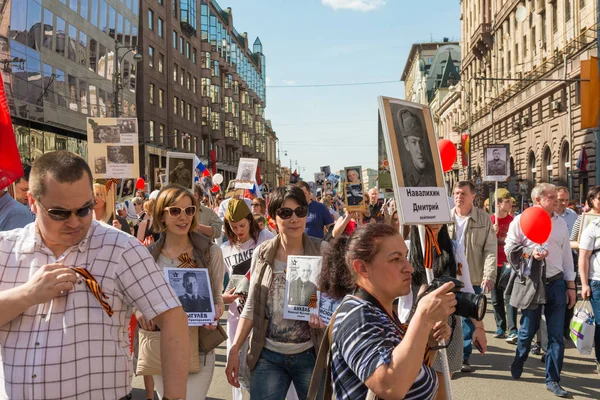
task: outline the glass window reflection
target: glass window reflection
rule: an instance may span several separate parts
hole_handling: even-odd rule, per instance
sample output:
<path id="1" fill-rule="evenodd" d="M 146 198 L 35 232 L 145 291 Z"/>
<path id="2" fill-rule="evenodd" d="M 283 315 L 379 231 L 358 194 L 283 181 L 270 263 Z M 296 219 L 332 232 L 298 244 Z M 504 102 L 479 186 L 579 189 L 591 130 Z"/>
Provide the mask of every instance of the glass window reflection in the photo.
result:
<path id="1" fill-rule="evenodd" d="M 87 36 L 84 32 L 80 31 L 79 34 L 79 42 L 77 48 L 77 57 L 78 63 L 84 66 L 84 68 L 87 64 L 87 54 L 88 40 Z"/>
<path id="2" fill-rule="evenodd" d="M 79 82 L 79 95 L 78 97 L 80 105 L 80 110 L 82 114 L 87 115 L 89 111 L 88 106 L 88 101 L 87 97 L 88 89 L 88 85 L 86 81 L 80 79 Z"/>
<path id="3" fill-rule="evenodd" d="M 65 73 L 57 68 L 55 74 L 55 83 L 56 103 L 60 106 L 66 106 L 65 95 L 66 91 L 65 84 Z"/>
<path id="4" fill-rule="evenodd" d="M 65 53 L 66 30 L 66 25 L 65 21 L 57 16 L 56 19 L 56 52 L 64 57 Z"/>
<path id="5" fill-rule="evenodd" d="M 106 2 L 106 0 L 102 0 L 101 2 L 100 9 L 100 18 L 99 27 L 102 31 L 107 32 L 108 32 L 108 25 L 107 14 L 108 6 Z"/>
<path id="6" fill-rule="evenodd" d="M 68 54 L 67 58 L 72 61 L 76 62 L 77 60 L 77 56 L 75 48 L 77 39 L 77 32 L 76 28 L 72 25 L 68 25 L 68 39 L 69 37 L 68 46 Z"/>
<path id="7" fill-rule="evenodd" d="M 90 0 L 90 5 L 91 3 L 90 10 L 90 16 L 89 20 L 93 25 L 97 27 L 98 25 L 98 0 Z"/>
<path id="8" fill-rule="evenodd" d="M 53 69 L 51 65 L 45 64 L 43 66 L 43 73 L 44 87 L 46 88 L 44 97 L 44 101 L 46 102 L 55 103 L 54 92 L 54 82 Z"/>
<path id="9" fill-rule="evenodd" d="M 53 27 L 54 23 L 53 18 L 54 17 L 52 12 L 44 8 L 44 17 L 43 24 L 44 22 L 43 37 L 43 46 L 51 51 L 53 50 L 53 40 L 54 36 Z"/>

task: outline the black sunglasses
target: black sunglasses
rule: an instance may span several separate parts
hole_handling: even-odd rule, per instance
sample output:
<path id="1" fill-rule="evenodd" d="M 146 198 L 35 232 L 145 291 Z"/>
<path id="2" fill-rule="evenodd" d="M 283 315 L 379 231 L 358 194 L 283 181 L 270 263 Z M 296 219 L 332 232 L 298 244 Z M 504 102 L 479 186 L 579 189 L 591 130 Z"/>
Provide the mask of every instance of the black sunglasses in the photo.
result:
<path id="1" fill-rule="evenodd" d="M 92 212 L 95 205 L 95 201 L 91 201 L 82 207 L 77 209 L 72 210 L 60 209 L 47 209 L 40 201 L 36 201 L 40 206 L 49 216 L 52 220 L 59 221 L 64 221 L 70 218 L 73 214 L 79 218 L 84 218 L 88 216 Z"/>
<path id="2" fill-rule="evenodd" d="M 295 209 L 287 208 L 281 208 L 277 210 L 276 215 L 283 219 L 283 220 L 290 219 L 294 213 L 295 213 L 298 218 L 303 218 L 307 216 L 308 211 L 308 207 L 304 206 L 300 206 Z"/>
<path id="3" fill-rule="evenodd" d="M 170 216 L 173 217 L 177 217 L 181 215 L 182 211 L 188 216 L 194 216 L 196 213 L 196 206 L 189 206 L 184 208 L 172 206 L 170 207 L 166 207 L 162 210 L 167 211 L 168 211 Z"/>

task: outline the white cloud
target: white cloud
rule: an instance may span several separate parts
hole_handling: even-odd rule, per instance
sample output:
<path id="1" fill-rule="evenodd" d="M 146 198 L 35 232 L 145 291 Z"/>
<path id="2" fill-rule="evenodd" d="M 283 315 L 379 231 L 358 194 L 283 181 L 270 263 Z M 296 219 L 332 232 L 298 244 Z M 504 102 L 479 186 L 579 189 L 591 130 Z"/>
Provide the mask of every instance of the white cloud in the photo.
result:
<path id="1" fill-rule="evenodd" d="M 283 82 L 285 85 L 289 85 L 290 86 L 296 85 L 296 81 L 294 80 L 283 80 Z"/>
<path id="2" fill-rule="evenodd" d="M 328 6 L 336 10 L 343 9 L 347 9 L 364 12 L 372 11 L 386 4 L 386 0 L 321 0 L 323 5 Z"/>
<path id="3" fill-rule="evenodd" d="M 271 85 L 272 82 L 269 76 L 267 76 L 266 79 L 266 84 L 267 86 Z"/>

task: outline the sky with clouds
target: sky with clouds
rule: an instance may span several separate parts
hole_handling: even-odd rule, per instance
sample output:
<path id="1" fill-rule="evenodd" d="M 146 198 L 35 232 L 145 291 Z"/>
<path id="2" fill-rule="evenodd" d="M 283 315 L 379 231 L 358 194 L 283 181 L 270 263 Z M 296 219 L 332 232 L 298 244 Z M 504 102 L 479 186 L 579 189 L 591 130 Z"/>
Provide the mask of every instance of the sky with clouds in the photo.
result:
<path id="1" fill-rule="evenodd" d="M 412 43 L 440 41 L 445 37 L 458 41 L 460 34 L 460 1 L 440 0 L 419 1 L 394 0 L 218 0 L 221 8 L 232 7 L 234 25 L 238 32 L 248 32 L 250 44 L 259 36 L 266 56 L 267 92 L 266 117 L 271 120 L 280 142 L 282 164 L 296 168 L 296 163 L 305 180 L 313 180 L 313 174 L 323 165 L 331 165 L 331 171 L 337 171 L 345 166 L 360 165 L 364 168 L 377 168 L 377 95 L 403 98 L 404 88 L 400 80 Z M 372 82 L 398 81 L 384 84 L 323 87 L 319 85 Z"/>

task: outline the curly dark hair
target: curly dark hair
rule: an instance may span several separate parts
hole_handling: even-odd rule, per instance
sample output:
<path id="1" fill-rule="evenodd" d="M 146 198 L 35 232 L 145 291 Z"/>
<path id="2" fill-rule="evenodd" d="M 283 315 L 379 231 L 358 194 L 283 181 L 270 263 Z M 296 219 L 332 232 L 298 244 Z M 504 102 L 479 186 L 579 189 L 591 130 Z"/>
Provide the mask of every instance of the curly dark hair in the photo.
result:
<path id="1" fill-rule="evenodd" d="M 333 298 L 339 299 L 352 292 L 356 285 L 356 276 L 352 266 L 354 260 L 360 260 L 366 263 L 371 263 L 379 251 L 382 239 L 400 234 L 392 227 L 382 223 L 373 223 L 360 226 L 348 237 L 344 235 L 333 240 L 324 254 L 323 263 L 318 284 L 320 291 Z"/>
<path id="2" fill-rule="evenodd" d="M 261 231 L 259 226 L 254 217 L 250 212 L 245 218 L 249 222 L 250 231 L 249 231 L 251 239 L 257 242 Z M 234 246 L 239 246 L 240 244 L 238 239 L 231 227 L 230 222 L 227 218 L 224 218 L 224 227 L 225 235 L 230 243 Z"/>
<path id="3" fill-rule="evenodd" d="M 448 232 L 447 225 L 443 225 L 438 234 L 438 243 L 442 254 L 439 256 L 434 252 L 433 269 L 435 277 L 446 276 L 450 276 L 456 279 L 457 270 L 456 261 L 454 255 L 452 242 Z M 412 276 L 412 285 L 420 285 L 427 283 L 427 279 L 424 264 L 421 242 L 417 226 L 412 226 L 410 232 L 410 243 L 409 260 L 414 269 Z"/>

